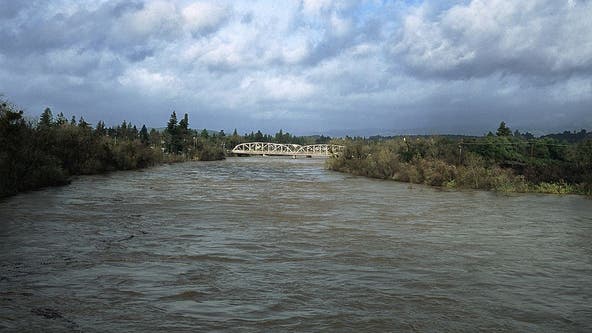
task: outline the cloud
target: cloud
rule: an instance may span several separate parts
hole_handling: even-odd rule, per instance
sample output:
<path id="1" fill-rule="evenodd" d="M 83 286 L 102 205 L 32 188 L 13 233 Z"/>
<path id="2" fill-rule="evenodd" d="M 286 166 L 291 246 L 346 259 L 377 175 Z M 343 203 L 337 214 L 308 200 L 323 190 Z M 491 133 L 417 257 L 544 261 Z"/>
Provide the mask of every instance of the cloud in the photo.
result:
<path id="1" fill-rule="evenodd" d="M 331 7 L 333 1 L 329 0 L 303 0 L 302 3 L 302 10 L 304 14 L 309 15 L 319 15 L 321 11 L 325 10 Z"/>
<path id="2" fill-rule="evenodd" d="M 430 3 L 425 3 L 412 10 L 403 20 L 403 24 L 394 41 L 392 48 L 392 56 L 399 59 L 404 68 L 416 75 L 457 79 L 487 76 L 497 72 L 527 76 L 548 77 L 567 76 L 581 74 L 589 75 L 592 64 L 592 46 L 587 37 L 592 31 L 592 24 L 588 18 L 592 16 L 592 3 L 588 1 L 551 1 L 533 0 L 517 1 L 497 0 L 493 1 L 473 0 L 466 4 L 456 5 L 434 15 Z"/>
<path id="3" fill-rule="evenodd" d="M 197 35 L 204 32 L 213 31 L 222 23 L 230 17 L 230 10 L 226 7 L 221 5 L 203 2 L 198 2 L 188 5 L 182 9 L 182 14 L 185 26 L 191 33 Z"/>
<path id="4" fill-rule="evenodd" d="M 148 39 L 174 39 L 180 32 L 180 16 L 175 5 L 169 2 L 161 1 L 155 1 L 153 2 L 145 3 L 142 7 L 132 11 L 127 11 L 115 20 L 108 37 L 114 43 L 125 45 L 143 43 Z"/>
<path id="5" fill-rule="evenodd" d="M 141 92 L 150 94 L 153 93 L 160 94 L 158 93 L 168 92 L 175 93 L 181 89 L 181 84 L 177 78 L 173 75 L 164 73 L 152 72 L 144 68 L 132 68 L 134 69 L 129 69 L 118 78 L 118 81 L 122 86 L 137 89 Z"/>
<path id="6" fill-rule="evenodd" d="M 82 115 L 90 121 L 105 120 L 112 124 L 124 119 L 161 127 L 172 110 L 190 115 L 191 123 L 202 128 L 253 130 L 287 130 L 300 133 L 348 129 L 373 134 L 377 131 L 443 131 L 482 134 L 504 120 L 514 128 L 572 129 L 576 126 L 592 127 L 592 119 L 587 114 L 592 104 L 592 26 L 592 2 L 583 0 L 558 1 L 550 0 L 447 0 L 399 1 L 299 0 L 280 2 L 257 0 L 241 2 L 230 1 L 186 0 L 84 1 L 62 0 L 57 2 L 0 0 L 0 93 L 34 113 L 49 105 L 61 113 Z"/>
<path id="7" fill-rule="evenodd" d="M 295 77 L 272 77 L 263 79 L 261 83 L 266 93 L 270 98 L 282 100 L 284 99 L 289 100 L 300 99 L 308 97 L 313 94 L 315 90 L 314 86 L 301 78 Z"/>
<path id="8" fill-rule="evenodd" d="M 317 93 L 317 89 L 314 84 L 301 77 L 295 76 L 270 75 L 266 73 L 255 73 L 251 76 L 248 76 L 242 79 L 235 91 L 237 95 L 242 95 L 239 104 L 243 107 L 248 107 L 252 110 L 257 108 L 256 112 L 260 114 L 260 108 L 267 109 L 274 109 L 278 108 L 285 109 L 290 106 L 299 105 L 299 109 L 289 115 L 294 118 L 294 113 L 302 112 L 302 104 L 305 100 L 311 98 Z"/>

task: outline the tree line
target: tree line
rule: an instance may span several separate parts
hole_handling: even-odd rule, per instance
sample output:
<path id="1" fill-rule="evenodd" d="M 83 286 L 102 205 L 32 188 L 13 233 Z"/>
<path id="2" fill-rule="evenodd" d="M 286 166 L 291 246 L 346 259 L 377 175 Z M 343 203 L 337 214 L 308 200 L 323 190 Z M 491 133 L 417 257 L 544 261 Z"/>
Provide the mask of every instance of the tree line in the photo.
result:
<path id="1" fill-rule="evenodd" d="M 296 136 L 281 130 L 274 135 L 264 134 L 260 131 L 239 135 L 235 129 L 231 135 L 226 135 L 223 130 L 217 131 L 190 129 L 188 113 L 178 120 L 176 112 L 173 111 L 165 128 L 161 130 L 153 128 L 149 130 L 144 124 L 140 127 L 126 121 L 118 125 L 109 127 L 101 120 L 94 127 L 81 116 L 78 120 L 74 115 L 69 119 L 62 113 L 55 115 L 49 107 L 44 110 L 38 120 L 34 121 L 26 119 L 23 111 L 5 100 L 0 100 L 0 198 L 20 192 L 47 186 L 67 184 L 71 176 L 102 173 L 118 170 L 127 170 L 143 168 L 162 163 L 195 160 L 207 161 L 224 159 L 229 150 L 240 143 L 257 141 L 302 144 L 326 143 L 332 138 L 323 136 Z"/>
<path id="2" fill-rule="evenodd" d="M 47 186 L 59 185 L 68 183 L 71 176 L 102 173 L 117 170 L 128 170 L 148 167 L 165 162 L 174 162 L 192 159 L 209 160 L 222 159 L 225 155 L 223 147 L 216 138 L 195 137 L 196 131 L 189 129 L 187 115 L 177 124 L 174 111 L 164 132 L 152 128 L 149 132 L 145 124 L 140 128 L 125 121 L 118 126 L 108 127 L 101 120 L 94 127 L 82 118 L 78 120 L 73 115 L 69 121 L 61 112 L 56 117 L 48 107 L 44 110 L 38 121 L 31 121 L 26 119 L 23 111 L 3 99 L 0 103 L 0 197 L 12 195 L 19 192 Z"/>
<path id="3" fill-rule="evenodd" d="M 259 129 L 257 132 L 252 132 L 243 136 L 241 142 L 270 142 L 284 144 L 296 144 L 303 145 L 324 144 L 329 143 L 332 139 L 331 137 L 322 135 L 306 136 L 299 136 L 293 135 L 288 132 L 284 133 L 282 129 L 281 129 L 274 135 L 263 134 Z"/>
<path id="4" fill-rule="evenodd" d="M 571 140 L 559 139 L 552 135 L 536 138 L 530 134 L 513 133 L 503 121 L 495 134 L 491 132 L 481 137 L 401 137 L 378 140 L 372 140 L 360 138 L 343 140 L 342 144 L 346 146 L 344 153 L 327 161 L 328 169 L 371 177 L 453 188 L 467 188 L 514 192 L 572 193 L 592 195 L 592 135 L 584 130 L 568 136 Z M 572 140 L 577 135 L 581 140 Z M 563 136 L 569 135 L 564 131 Z"/>

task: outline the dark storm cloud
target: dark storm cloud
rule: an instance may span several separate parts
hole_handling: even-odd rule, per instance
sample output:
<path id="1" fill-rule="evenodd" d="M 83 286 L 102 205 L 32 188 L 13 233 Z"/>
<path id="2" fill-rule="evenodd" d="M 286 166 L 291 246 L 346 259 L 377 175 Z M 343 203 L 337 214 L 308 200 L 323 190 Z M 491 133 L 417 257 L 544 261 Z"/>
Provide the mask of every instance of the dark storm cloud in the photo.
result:
<path id="1" fill-rule="evenodd" d="M 82 115 L 91 122 L 103 119 L 110 123 L 126 120 L 161 127 L 173 109 L 180 113 L 189 112 L 193 126 L 245 130 L 260 128 L 274 131 L 280 128 L 302 133 L 342 129 L 393 132 L 409 130 L 482 133 L 504 120 L 517 128 L 562 129 L 592 126 L 592 45 L 588 36 L 592 35 L 592 2 L 539 0 L 403 1 L 351 1 L 309 0 L 281 2 L 263 1 L 125 1 L 89 2 L 63 0 L 58 2 L 0 1 L 0 93 L 35 113 L 49 105 L 65 113 Z"/>

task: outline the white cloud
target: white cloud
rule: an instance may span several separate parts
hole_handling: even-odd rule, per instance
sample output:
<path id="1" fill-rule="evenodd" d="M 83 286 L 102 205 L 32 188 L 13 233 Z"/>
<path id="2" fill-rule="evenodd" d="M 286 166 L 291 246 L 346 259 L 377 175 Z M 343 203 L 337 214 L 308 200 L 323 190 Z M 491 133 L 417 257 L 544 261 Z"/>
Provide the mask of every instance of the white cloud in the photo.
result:
<path id="1" fill-rule="evenodd" d="M 153 72 L 143 68 L 132 68 L 134 69 L 129 69 L 118 78 L 118 81 L 122 86 L 134 89 L 139 89 L 139 93 L 160 93 L 164 92 L 170 94 L 180 93 L 181 87 L 182 89 L 181 83 L 176 76 L 167 73 Z"/>
<path id="2" fill-rule="evenodd" d="M 292 100 L 305 98 L 311 96 L 315 91 L 315 86 L 303 79 L 292 76 L 285 76 L 283 77 L 273 77 L 264 79 L 262 83 L 263 87 L 265 88 L 267 93 L 271 98 Z"/>
<path id="3" fill-rule="evenodd" d="M 497 71 L 543 76 L 561 74 L 590 67 L 592 63 L 592 45 L 587 37 L 592 35 L 592 2 L 579 1 L 576 5 L 557 1 L 533 0 L 518 1 L 506 0 L 473 0 L 468 3 L 454 6 L 434 16 L 431 12 L 429 3 L 419 6 L 404 18 L 404 22 L 400 34 L 393 47 L 394 56 L 401 58 L 406 66 L 422 74 L 463 78 L 473 76 L 489 75 Z"/>
<path id="4" fill-rule="evenodd" d="M 289 64 L 294 64 L 298 63 L 302 61 L 308 56 L 310 52 L 309 43 L 307 37 L 303 34 L 294 34 L 291 36 L 287 37 L 283 43 L 278 43 L 281 50 L 281 57 L 283 61 Z"/>
<path id="5" fill-rule="evenodd" d="M 330 8 L 332 4 L 332 0 L 303 0 L 302 3 L 302 8 L 303 12 L 307 15 L 317 15 L 324 10 Z"/>
<path id="6" fill-rule="evenodd" d="M 187 6 L 182 9 L 182 14 L 186 28 L 193 33 L 199 33 L 214 28 L 229 17 L 230 12 L 227 7 L 215 3 L 201 2 L 196 2 Z"/>
<path id="7" fill-rule="evenodd" d="M 330 16 L 330 21 L 333 33 L 337 36 L 340 37 L 346 36 L 351 30 L 351 24 L 350 20 L 342 18 L 335 13 L 332 13 L 331 18 Z"/>
<path id="8" fill-rule="evenodd" d="M 145 4 L 143 8 L 137 11 L 129 12 L 122 16 L 118 22 L 111 34 L 116 38 L 124 38 L 128 35 L 134 38 L 144 38 L 166 36 L 177 32 L 180 27 L 179 22 L 179 14 L 176 7 L 173 3 L 164 1 L 153 1 Z"/>

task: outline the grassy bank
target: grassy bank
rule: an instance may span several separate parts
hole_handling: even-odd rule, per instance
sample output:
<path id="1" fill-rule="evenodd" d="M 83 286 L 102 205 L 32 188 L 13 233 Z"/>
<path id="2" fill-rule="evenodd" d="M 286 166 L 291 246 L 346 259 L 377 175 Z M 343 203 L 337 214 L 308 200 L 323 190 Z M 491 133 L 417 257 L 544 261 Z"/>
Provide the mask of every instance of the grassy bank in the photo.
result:
<path id="1" fill-rule="evenodd" d="M 535 138 L 509 134 L 507 135 L 489 135 L 484 137 L 455 139 L 440 137 L 395 138 L 387 140 L 345 140 L 346 150 L 339 156 L 328 159 L 326 164 L 328 169 L 369 177 L 451 188 L 465 188 L 490 190 L 504 192 L 529 192 L 563 194 L 577 194 L 592 195 L 592 139 L 588 138 L 572 143 L 550 138 Z"/>

